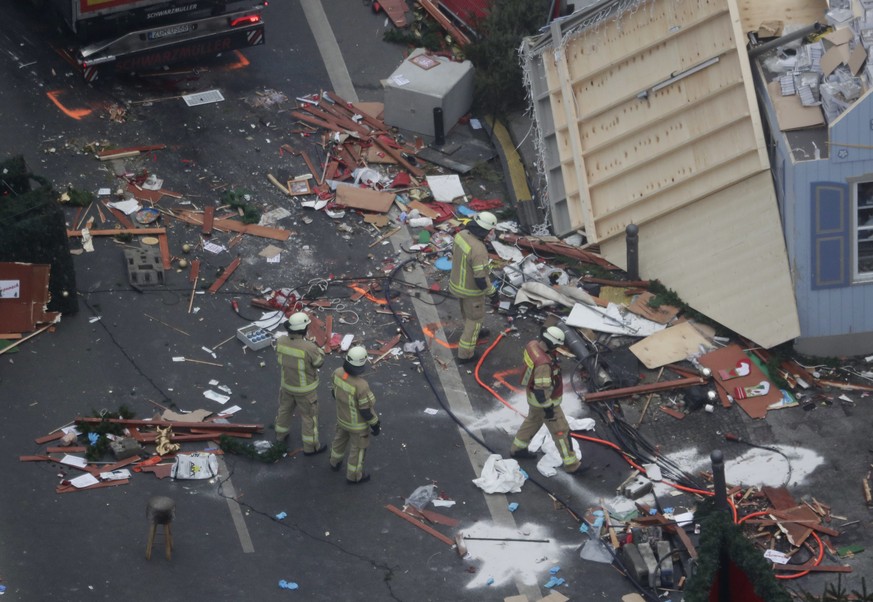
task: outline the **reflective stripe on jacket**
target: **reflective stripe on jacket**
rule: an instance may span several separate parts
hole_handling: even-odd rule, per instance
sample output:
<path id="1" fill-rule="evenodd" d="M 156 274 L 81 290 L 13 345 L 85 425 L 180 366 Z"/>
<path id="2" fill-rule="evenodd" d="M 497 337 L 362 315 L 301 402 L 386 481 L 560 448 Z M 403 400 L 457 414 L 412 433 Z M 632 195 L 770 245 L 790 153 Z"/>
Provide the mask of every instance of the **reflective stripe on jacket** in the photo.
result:
<path id="1" fill-rule="evenodd" d="M 524 354 L 525 372 L 521 382 L 527 391 L 527 400 L 530 405 L 536 407 L 556 407 L 561 404 L 563 393 L 563 381 L 559 363 L 548 354 L 542 342 L 535 340 L 528 343 L 525 347 Z M 541 405 L 534 394 L 534 390 L 543 391 L 546 401 Z"/>
<path id="2" fill-rule="evenodd" d="M 291 393 L 307 393 L 316 389 L 319 383 L 317 370 L 324 362 L 324 352 L 313 343 L 301 337 L 291 337 L 284 335 L 278 338 L 276 348 L 278 361 L 281 367 L 281 385 L 283 389 Z"/>
<path id="3" fill-rule="evenodd" d="M 476 278 L 489 278 L 491 261 L 484 243 L 467 230 L 462 230 L 455 235 L 452 256 L 452 269 L 449 286 L 451 292 L 457 297 L 466 297 L 489 296 L 495 292 L 493 285 L 489 282 L 487 290 L 481 290 L 476 283 Z"/>
<path id="4" fill-rule="evenodd" d="M 337 424 L 346 430 L 358 432 L 365 431 L 368 427 L 377 423 L 379 419 L 375 411 L 375 396 L 371 391 L 367 382 L 362 378 L 350 375 L 342 368 L 334 370 L 333 379 L 333 391 L 337 404 Z M 365 421 L 359 411 L 365 409 L 370 409 L 372 417 L 369 421 Z"/>

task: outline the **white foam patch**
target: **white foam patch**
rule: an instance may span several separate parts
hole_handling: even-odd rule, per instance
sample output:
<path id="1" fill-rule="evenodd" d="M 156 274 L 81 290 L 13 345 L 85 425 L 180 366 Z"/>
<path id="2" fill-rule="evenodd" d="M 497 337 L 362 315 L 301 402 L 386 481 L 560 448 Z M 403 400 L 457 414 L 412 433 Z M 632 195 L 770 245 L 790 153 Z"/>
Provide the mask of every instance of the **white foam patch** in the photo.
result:
<path id="1" fill-rule="evenodd" d="M 525 390 L 513 391 L 508 391 L 496 381 L 489 384 L 512 408 L 508 407 L 498 399 L 494 399 L 496 405 L 494 409 L 481 416 L 471 417 L 466 417 L 466 423 L 471 429 L 480 431 L 495 430 L 514 436 L 528 411 L 528 407 Z M 590 417 L 590 410 L 577 394 L 573 393 L 571 379 L 564 378 L 564 394 L 561 407 L 566 415 L 578 418 Z"/>
<path id="2" fill-rule="evenodd" d="M 820 466 L 824 463 L 824 458 L 812 450 L 793 446 L 773 445 L 773 449 L 778 449 L 782 454 L 760 448 L 751 448 L 740 456 L 725 463 L 726 482 L 730 485 L 780 486 L 784 484 L 797 485 L 801 484 Z M 711 461 L 708 455 L 703 455 L 695 448 L 688 448 L 671 454 L 667 456 L 684 471 L 694 473 L 711 470 Z"/>
<path id="3" fill-rule="evenodd" d="M 463 536 L 478 537 L 520 539 L 538 539 L 549 540 L 548 543 L 530 542 L 465 540 L 469 559 L 480 562 L 477 572 L 467 585 L 467 589 L 487 587 L 493 578 L 492 586 L 503 586 L 513 583 L 517 580 L 529 585 L 546 582 L 550 578 L 549 569 L 556 565 L 560 565 L 560 559 L 566 550 L 574 549 L 578 544 L 562 544 L 551 538 L 547 529 L 539 525 L 527 523 L 517 528 L 499 526 L 487 521 L 480 521 L 463 531 Z"/>

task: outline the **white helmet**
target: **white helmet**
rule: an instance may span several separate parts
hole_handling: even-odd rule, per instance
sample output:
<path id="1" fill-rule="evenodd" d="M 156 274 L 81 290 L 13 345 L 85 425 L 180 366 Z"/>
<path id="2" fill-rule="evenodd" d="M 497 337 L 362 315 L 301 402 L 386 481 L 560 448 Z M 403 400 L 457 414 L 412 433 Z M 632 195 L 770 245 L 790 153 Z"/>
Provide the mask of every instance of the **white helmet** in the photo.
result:
<path id="1" fill-rule="evenodd" d="M 548 343 L 554 347 L 556 347 L 564 344 L 565 340 L 565 335 L 563 331 L 556 326 L 550 326 L 543 331 L 542 336 Z"/>
<path id="2" fill-rule="evenodd" d="M 368 358 L 368 354 L 366 350 L 363 346 L 354 346 L 347 352 L 345 360 L 352 366 L 357 367 L 363 367 L 367 362 Z"/>
<path id="3" fill-rule="evenodd" d="M 477 212 L 473 218 L 474 222 L 480 227 L 489 232 L 495 228 L 497 224 L 497 217 L 492 213 L 487 211 Z"/>
<path id="4" fill-rule="evenodd" d="M 286 323 L 286 326 L 289 331 L 296 332 L 300 332 L 305 331 L 312 321 L 307 314 L 303 312 L 296 312 L 289 317 Z"/>

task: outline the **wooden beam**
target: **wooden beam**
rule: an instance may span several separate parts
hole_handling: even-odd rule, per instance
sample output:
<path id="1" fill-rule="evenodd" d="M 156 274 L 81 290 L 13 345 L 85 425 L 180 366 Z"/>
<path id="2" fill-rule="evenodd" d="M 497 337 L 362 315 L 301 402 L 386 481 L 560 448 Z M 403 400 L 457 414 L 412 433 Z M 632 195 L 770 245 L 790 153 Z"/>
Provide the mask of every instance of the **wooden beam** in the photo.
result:
<path id="1" fill-rule="evenodd" d="M 378 136 L 372 138 L 373 142 L 393 158 L 408 171 L 417 178 L 422 178 L 426 174 L 423 170 L 413 165 L 396 149 L 392 147 Z"/>
<path id="2" fill-rule="evenodd" d="M 212 234 L 214 222 L 215 212 L 215 206 L 207 206 L 204 208 L 203 221 L 201 232 L 204 236 L 208 236 Z"/>
<path id="3" fill-rule="evenodd" d="M 215 294 L 227 280 L 237 268 L 240 265 L 241 261 L 239 257 L 237 257 L 228 265 L 216 281 L 208 289 L 209 293 Z"/>
<path id="4" fill-rule="evenodd" d="M 172 268 L 171 259 L 168 243 L 168 238 L 166 234 L 158 234 L 159 247 L 161 254 L 162 262 L 162 266 L 164 270 L 168 270 Z"/>
<path id="5" fill-rule="evenodd" d="M 101 230 L 88 230 L 91 236 L 97 236 L 140 235 L 157 235 L 166 234 L 166 228 L 119 228 L 121 229 Z M 68 237 L 82 237 L 82 231 L 80 230 L 67 230 Z"/>
<path id="6" fill-rule="evenodd" d="M 176 429 L 202 429 L 207 428 L 214 431 L 232 431 L 261 432 L 264 427 L 260 424 L 227 423 L 205 422 L 188 422 L 157 420 L 115 419 L 107 419 L 96 417 L 76 417 L 74 422 L 79 423 L 81 422 L 93 424 L 98 424 L 104 421 L 125 426 L 144 427 L 163 427 L 170 426 Z"/>
<path id="7" fill-rule="evenodd" d="M 454 540 L 446 536 L 418 520 L 392 505 L 389 504 L 384 507 L 395 514 L 444 543 L 451 547 L 455 545 Z"/>
<path id="8" fill-rule="evenodd" d="M 701 377 L 688 377 L 679 379 L 616 389 L 589 393 L 584 394 L 585 401 L 589 402 L 608 399 L 616 399 L 622 397 L 627 397 L 636 394 L 667 390 L 706 384 L 707 381 Z"/>

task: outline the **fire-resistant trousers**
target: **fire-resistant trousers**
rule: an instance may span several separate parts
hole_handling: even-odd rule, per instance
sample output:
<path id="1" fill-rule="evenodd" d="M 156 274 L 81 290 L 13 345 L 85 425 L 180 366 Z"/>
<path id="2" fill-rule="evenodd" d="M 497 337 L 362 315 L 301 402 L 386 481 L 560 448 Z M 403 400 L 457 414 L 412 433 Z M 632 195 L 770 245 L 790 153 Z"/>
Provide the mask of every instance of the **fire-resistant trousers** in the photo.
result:
<path id="1" fill-rule="evenodd" d="M 369 437 L 369 429 L 361 431 L 350 431 L 337 424 L 336 433 L 331 446 L 330 459 L 330 464 L 333 468 L 339 465 L 348 452 L 346 476 L 349 481 L 360 481 L 364 474 L 364 464 L 365 454 L 370 442 Z"/>
<path id="2" fill-rule="evenodd" d="M 284 439 L 289 432 L 294 412 L 299 411 L 301 422 L 301 431 L 303 448 L 304 452 L 309 453 L 317 451 L 320 446 L 318 428 L 318 406 L 317 391 L 300 394 L 293 394 L 281 388 L 279 396 L 279 403 L 278 414 L 275 420 L 275 432 L 278 440 Z"/>
<path id="3" fill-rule="evenodd" d="M 511 452 L 527 449 L 531 441 L 544 423 L 549 431 L 563 462 L 563 467 L 566 472 L 575 472 L 581 464 L 573 451 L 570 435 L 569 425 L 562 409 L 558 406 L 554 410 L 554 417 L 550 420 L 545 419 L 545 411 L 539 407 L 528 405 L 528 414 L 518 431 L 513 441 Z"/>

